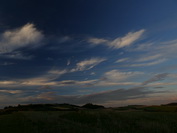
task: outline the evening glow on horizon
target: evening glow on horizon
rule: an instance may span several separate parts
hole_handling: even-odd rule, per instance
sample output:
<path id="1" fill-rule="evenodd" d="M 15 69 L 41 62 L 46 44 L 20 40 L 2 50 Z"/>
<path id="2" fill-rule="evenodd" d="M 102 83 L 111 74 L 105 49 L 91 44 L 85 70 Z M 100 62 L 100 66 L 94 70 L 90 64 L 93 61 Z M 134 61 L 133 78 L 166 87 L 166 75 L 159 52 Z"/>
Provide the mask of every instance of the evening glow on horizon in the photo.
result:
<path id="1" fill-rule="evenodd" d="M 134 104 L 154 105 L 155 104 L 165 104 L 171 102 L 177 102 L 177 1 L 173 0 L 103 0 L 21 0 L 2 0 L 0 7 L 0 104 L 0 108 L 10 105 L 37 103 L 67 103 L 81 105 L 86 103 L 101 104 L 105 106 L 120 106 Z"/>

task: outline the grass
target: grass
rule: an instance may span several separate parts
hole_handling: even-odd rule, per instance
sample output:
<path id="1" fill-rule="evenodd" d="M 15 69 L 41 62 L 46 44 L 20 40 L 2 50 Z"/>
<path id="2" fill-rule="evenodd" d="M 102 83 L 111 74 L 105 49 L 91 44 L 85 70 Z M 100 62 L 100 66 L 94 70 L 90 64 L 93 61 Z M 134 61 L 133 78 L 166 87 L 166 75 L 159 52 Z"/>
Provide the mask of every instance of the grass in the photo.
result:
<path id="1" fill-rule="evenodd" d="M 109 109 L 91 110 L 86 110 L 70 111 L 27 111 L 15 112 L 8 114 L 0 115 L 0 133 L 177 133 L 177 112 L 154 112 L 134 111 L 130 111 L 126 112 Z"/>
<path id="2" fill-rule="evenodd" d="M 177 107 L 175 106 L 151 106 L 147 107 L 144 107 L 144 110 L 148 111 L 161 112 L 177 112 Z"/>

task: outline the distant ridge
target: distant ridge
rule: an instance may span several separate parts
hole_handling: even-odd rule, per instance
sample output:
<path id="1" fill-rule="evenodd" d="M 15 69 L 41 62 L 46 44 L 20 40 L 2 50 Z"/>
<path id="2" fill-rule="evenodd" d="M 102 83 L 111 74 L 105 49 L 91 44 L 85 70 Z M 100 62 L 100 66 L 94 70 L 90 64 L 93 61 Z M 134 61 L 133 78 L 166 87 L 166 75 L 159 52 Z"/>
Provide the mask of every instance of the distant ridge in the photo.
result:
<path id="1" fill-rule="evenodd" d="M 8 106 L 3 108 L 5 109 L 1 109 L 0 112 L 2 114 L 6 113 L 10 113 L 18 111 L 76 111 L 84 109 L 104 109 L 105 107 L 101 105 L 95 105 L 91 103 L 86 104 L 82 106 L 79 106 L 66 103 L 62 103 L 64 104 L 34 104 L 20 105 L 20 104 L 17 106 Z"/>
<path id="2" fill-rule="evenodd" d="M 93 103 L 88 103 L 82 106 L 79 106 L 66 103 L 61 104 L 57 104 L 57 103 L 55 104 L 34 104 L 20 105 L 20 104 L 17 106 L 8 106 L 3 109 L 0 110 L 0 114 L 4 114 L 9 113 L 20 111 L 73 111 L 86 110 L 108 109 L 120 111 L 138 111 L 155 112 L 177 112 L 177 103 L 171 103 L 159 105 L 148 105 L 150 106 L 144 105 L 131 105 L 120 107 L 113 107 L 105 108 L 105 107 L 101 105 L 91 104 Z"/>
<path id="3" fill-rule="evenodd" d="M 162 105 L 163 106 L 177 106 L 177 103 L 170 103 Z"/>
<path id="4" fill-rule="evenodd" d="M 91 109 L 104 109 L 105 107 L 101 105 L 95 105 L 91 103 L 88 103 L 84 105 L 83 104 L 82 108 Z"/>

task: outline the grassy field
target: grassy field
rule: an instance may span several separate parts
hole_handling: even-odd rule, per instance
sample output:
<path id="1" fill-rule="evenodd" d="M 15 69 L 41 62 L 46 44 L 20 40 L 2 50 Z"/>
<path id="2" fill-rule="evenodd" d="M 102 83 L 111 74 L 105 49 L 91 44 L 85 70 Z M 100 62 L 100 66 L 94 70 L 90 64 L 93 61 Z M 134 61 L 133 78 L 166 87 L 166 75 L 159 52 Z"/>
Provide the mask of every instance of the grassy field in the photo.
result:
<path id="1" fill-rule="evenodd" d="M 71 111 L 23 111 L 13 112 L 9 114 L 0 114 L 0 133 L 177 133 L 177 112 L 156 112 L 134 111 L 119 111 L 111 109 L 100 109 L 96 110 L 82 109 L 83 110 Z"/>

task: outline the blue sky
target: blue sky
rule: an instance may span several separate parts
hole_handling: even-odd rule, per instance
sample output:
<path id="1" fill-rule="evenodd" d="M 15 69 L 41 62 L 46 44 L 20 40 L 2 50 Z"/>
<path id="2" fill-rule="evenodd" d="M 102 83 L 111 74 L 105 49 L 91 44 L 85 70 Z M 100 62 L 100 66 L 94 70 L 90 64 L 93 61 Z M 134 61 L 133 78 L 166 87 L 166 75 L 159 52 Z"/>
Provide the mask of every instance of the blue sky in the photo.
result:
<path id="1" fill-rule="evenodd" d="M 0 101 L 1 107 L 10 105 L 34 103 L 68 103 L 81 105 L 89 102 L 109 106 L 120 106 L 132 104 L 162 104 L 177 101 L 177 81 L 177 51 L 177 40 L 176 36 L 177 32 L 177 2 L 174 0 L 147 0 L 149 1 L 136 0 L 132 1 L 128 0 L 36 0 L 3 0 L 0 6 L 0 88 Z"/>

